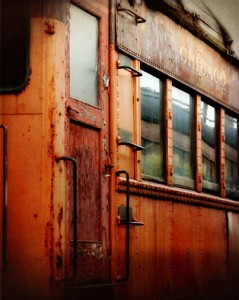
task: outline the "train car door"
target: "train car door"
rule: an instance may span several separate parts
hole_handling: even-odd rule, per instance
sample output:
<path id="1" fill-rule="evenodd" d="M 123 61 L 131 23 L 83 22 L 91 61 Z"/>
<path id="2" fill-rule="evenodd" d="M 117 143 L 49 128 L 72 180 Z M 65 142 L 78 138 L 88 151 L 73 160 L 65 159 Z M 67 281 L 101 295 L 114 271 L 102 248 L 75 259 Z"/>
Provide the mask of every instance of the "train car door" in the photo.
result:
<path id="1" fill-rule="evenodd" d="M 99 284 L 109 281 L 109 259 L 108 255 L 109 245 L 109 212 L 108 208 L 109 190 L 108 164 L 109 158 L 108 133 L 108 77 L 108 0 L 94 2 L 83 0 L 78 0 L 70 3 L 69 42 L 69 54 L 70 60 L 69 69 L 70 77 L 69 96 L 67 110 L 69 119 L 68 126 L 69 139 L 67 151 L 77 164 L 77 201 L 76 214 L 74 211 L 71 192 L 72 188 L 71 175 L 68 173 L 69 197 L 67 204 L 67 214 L 69 214 L 66 231 L 67 231 L 68 263 L 68 277 L 74 277 L 75 290 L 71 288 L 71 294 L 75 297 L 80 297 L 90 299 L 95 297 L 99 298 L 102 291 L 102 299 L 112 298 L 109 291 L 95 288 Z M 77 239 L 75 242 L 73 234 L 77 232 Z M 74 255 L 78 255 L 75 262 Z M 72 270 L 72 261 L 75 265 Z"/>

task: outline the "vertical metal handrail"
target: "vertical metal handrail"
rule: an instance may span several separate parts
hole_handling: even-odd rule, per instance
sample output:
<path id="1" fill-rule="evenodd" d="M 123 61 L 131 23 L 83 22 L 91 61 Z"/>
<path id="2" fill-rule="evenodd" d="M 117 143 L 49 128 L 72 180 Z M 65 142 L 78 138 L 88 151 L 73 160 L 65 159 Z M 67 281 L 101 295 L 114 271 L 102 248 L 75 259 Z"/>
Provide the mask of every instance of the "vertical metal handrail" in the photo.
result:
<path id="1" fill-rule="evenodd" d="M 77 208 L 78 192 L 77 188 L 78 178 L 78 167 L 76 159 L 72 158 L 74 157 L 67 156 L 63 156 L 61 157 L 57 157 L 56 160 L 58 162 L 62 160 L 67 161 L 71 161 L 73 165 L 73 275 L 75 279 L 77 275 L 77 225 L 78 219 Z"/>
<path id="2" fill-rule="evenodd" d="M 118 170 L 116 173 L 117 177 L 118 176 L 122 174 L 125 174 L 126 178 L 126 223 L 126 249 L 125 260 L 126 270 L 125 277 L 121 279 L 117 280 L 118 281 L 127 281 L 129 277 L 129 268 L 130 260 L 129 256 L 130 244 L 130 231 L 129 233 L 130 227 L 130 199 L 129 180 L 129 174 L 127 171 L 123 170 Z"/>
<path id="3" fill-rule="evenodd" d="M 6 125 L 0 125 L 0 128 L 2 128 L 4 133 L 4 138 L 3 136 L 4 141 L 3 148 L 3 162 L 4 160 L 3 169 L 3 179 L 4 183 L 3 190 L 3 206 L 2 225 L 2 271 L 6 271 L 8 262 L 7 259 L 7 214 L 8 200 L 7 181 L 7 129 Z"/>

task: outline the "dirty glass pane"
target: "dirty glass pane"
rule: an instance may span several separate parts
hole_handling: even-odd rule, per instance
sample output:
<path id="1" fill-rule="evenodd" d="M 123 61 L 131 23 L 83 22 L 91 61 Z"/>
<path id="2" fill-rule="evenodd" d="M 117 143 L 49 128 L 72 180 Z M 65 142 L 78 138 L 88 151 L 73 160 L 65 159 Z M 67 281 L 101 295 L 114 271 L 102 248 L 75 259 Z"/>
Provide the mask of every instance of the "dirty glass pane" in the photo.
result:
<path id="1" fill-rule="evenodd" d="M 227 196 L 230 197 L 238 197 L 239 195 L 238 174 L 238 123 L 237 119 L 232 117 L 228 115 L 226 115 L 225 122 L 225 140 L 226 144 L 225 146 L 226 168 L 226 186 Z"/>
<path id="2" fill-rule="evenodd" d="M 192 102 L 190 94 L 187 93 L 173 86 L 172 92 L 173 110 L 173 157 L 174 177 L 173 179 L 175 184 L 189 187 L 193 187 L 193 175 L 192 152 L 191 153 L 192 146 L 192 127 L 191 123 L 193 110 L 192 109 Z"/>
<path id="3" fill-rule="evenodd" d="M 18 93 L 24 89 L 29 82 L 30 72 L 30 22 L 29 1 L 10 0 L 2 1 L 0 3 L 0 94 L 8 93 L 13 94 Z"/>
<path id="4" fill-rule="evenodd" d="M 98 107 L 98 19 L 75 6 L 71 4 L 70 9 L 70 97 L 87 103 Z"/>
<path id="5" fill-rule="evenodd" d="M 162 82 L 156 77 L 146 72 L 141 71 L 143 75 L 140 79 L 141 103 L 141 142 L 144 149 L 142 152 L 142 172 L 146 177 L 148 176 L 152 178 L 161 179 L 163 178 L 163 150 L 162 127 L 162 86 Z"/>
<path id="6" fill-rule="evenodd" d="M 216 115 L 215 108 L 209 105 L 202 101 L 201 104 L 201 116 L 202 138 L 202 171 L 203 187 L 210 190 L 214 190 L 218 188 L 214 184 L 217 182 L 216 175 L 216 131 L 215 133 L 216 127 Z"/>

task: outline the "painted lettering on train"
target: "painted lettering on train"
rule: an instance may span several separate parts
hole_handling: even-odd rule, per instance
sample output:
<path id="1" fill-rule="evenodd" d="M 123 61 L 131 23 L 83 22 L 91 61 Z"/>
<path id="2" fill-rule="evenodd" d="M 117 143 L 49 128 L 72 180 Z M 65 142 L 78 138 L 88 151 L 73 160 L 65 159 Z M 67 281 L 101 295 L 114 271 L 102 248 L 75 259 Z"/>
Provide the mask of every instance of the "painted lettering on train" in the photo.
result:
<path id="1" fill-rule="evenodd" d="M 198 73 L 200 77 L 203 77 L 208 78 L 214 82 L 215 84 L 219 85 L 223 88 L 225 87 L 226 83 L 226 75 L 225 71 L 219 69 L 209 64 L 202 58 L 195 54 L 190 52 L 189 50 L 182 46 L 179 51 L 180 58 L 181 62 L 182 62 L 190 67 Z"/>

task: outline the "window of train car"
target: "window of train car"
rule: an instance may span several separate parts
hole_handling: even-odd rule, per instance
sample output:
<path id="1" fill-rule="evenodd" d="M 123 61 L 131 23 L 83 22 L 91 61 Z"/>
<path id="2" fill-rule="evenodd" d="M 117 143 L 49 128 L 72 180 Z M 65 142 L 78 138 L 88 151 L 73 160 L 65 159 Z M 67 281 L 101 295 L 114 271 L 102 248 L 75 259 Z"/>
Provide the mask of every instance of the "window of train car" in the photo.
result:
<path id="1" fill-rule="evenodd" d="M 232 198 L 237 198 L 238 200 L 239 194 L 239 186 L 238 179 L 239 181 L 238 170 L 238 120 L 230 115 L 226 114 L 225 117 L 225 147 L 226 169 L 226 193 L 227 197 Z"/>
<path id="2" fill-rule="evenodd" d="M 0 94 L 11 94 L 20 92 L 25 88 L 29 81 L 30 71 L 30 22 L 29 3 L 27 0 L 23 1 L 16 0 L 0 1 L 0 22 L 1 26 L 0 35 Z"/>
<path id="3" fill-rule="evenodd" d="M 216 162 L 217 145 L 216 136 L 216 111 L 214 107 L 208 104 L 201 100 L 201 123 L 202 145 L 202 179 L 203 189 L 210 191 L 214 191 L 218 192 L 219 188 L 217 175 Z"/>
<path id="4" fill-rule="evenodd" d="M 184 91 L 173 86 L 172 91 L 173 122 L 173 168 L 174 172 L 173 181 L 174 185 L 185 186 L 185 187 L 194 188 L 194 177 L 193 172 L 194 168 L 193 159 L 194 157 L 192 149 L 193 149 L 193 105 L 192 96 Z"/>
<path id="5" fill-rule="evenodd" d="M 140 79 L 141 115 L 141 142 L 144 149 L 142 152 L 142 175 L 144 179 L 162 182 L 166 182 L 165 170 L 171 166 L 166 166 L 166 155 L 172 155 L 173 170 L 172 177 L 174 186 L 184 187 L 190 189 L 196 188 L 195 182 L 195 178 L 202 178 L 202 191 L 212 194 L 219 194 L 220 190 L 219 183 L 220 176 L 223 174 L 224 170 L 220 170 L 220 162 L 224 153 L 224 142 L 218 133 L 223 129 L 219 127 L 223 122 L 218 118 L 222 118 L 218 104 L 214 103 L 202 96 L 199 102 L 188 89 L 179 87 L 176 83 L 171 86 L 172 90 L 172 106 L 169 105 L 171 96 L 164 96 L 165 82 L 158 73 L 143 65 L 141 72 L 143 76 Z M 232 199 L 238 199 L 239 195 L 239 155 L 238 148 L 239 138 L 238 119 L 227 113 L 225 115 L 225 144 L 225 165 L 226 197 Z M 166 107 L 172 107 L 172 128 L 167 128 L 166 115 L 164 111 Z M 195 140 L 195 118 L 196 114 L 200 116 L 198 120 L 201 134 L 197 137 L 198 141 Z M 171 150 L 167 149 L 165 139 L 167 130 L 169 130 L 168 137 L 173 140 Z M 196 168 L 196 158 L 201 167 L 196 171 L 201 173 L 195 176 Z M 196 147 L 201 149 L 201 153 L 200 157 L 196 157 Z M 201 104 L 198 110 L 196 102 Z"/>
<path id="6" fill-rule="evenodd" d="M 99 105 L 98 96 L 98 30 L 98 19 L 72 4 L 70 6 L 70 78 L 70 97 L 74 99 L 79 100 L 92 105 L 97 106 Z"/>
<path id="7" fill-rule="evenodd" d="M 145 178 L 161 180 L 164 181 L 164 168 L 163 163 L 164 159 L 163 126 L 163 85 L 162 81 L 158 78 L 146 72 L 141 70 L 143 75 L 140 80 L 141 108 L 141 142 L 144 149 L 142 152 L 142 172 Z"/>

